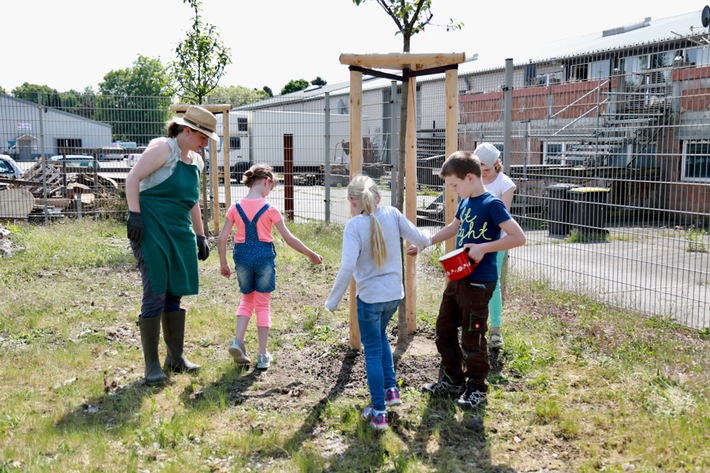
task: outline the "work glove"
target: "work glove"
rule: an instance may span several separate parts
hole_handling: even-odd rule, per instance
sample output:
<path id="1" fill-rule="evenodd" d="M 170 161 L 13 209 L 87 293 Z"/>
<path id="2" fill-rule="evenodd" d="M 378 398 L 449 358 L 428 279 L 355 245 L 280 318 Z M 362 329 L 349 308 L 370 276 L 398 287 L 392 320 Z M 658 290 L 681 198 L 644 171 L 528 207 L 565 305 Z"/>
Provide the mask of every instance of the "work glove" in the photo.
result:
<path id="1" fill-rule="evenodd" d="M 137 212 L 129 211 L 129 214 L 127 222 L 127 236 L 130 241 L 137 243 L 141 243 L 144 233 L 144 226 L 142 218 L 141 213 Z"/>
<path id="2" fill-rule="evenodd" d="M 205 236 L 197 235 L 197 240 L 198 258 L 200 261 L 204 261 L 208 259 L 210 251 L 207 241 Z"/>

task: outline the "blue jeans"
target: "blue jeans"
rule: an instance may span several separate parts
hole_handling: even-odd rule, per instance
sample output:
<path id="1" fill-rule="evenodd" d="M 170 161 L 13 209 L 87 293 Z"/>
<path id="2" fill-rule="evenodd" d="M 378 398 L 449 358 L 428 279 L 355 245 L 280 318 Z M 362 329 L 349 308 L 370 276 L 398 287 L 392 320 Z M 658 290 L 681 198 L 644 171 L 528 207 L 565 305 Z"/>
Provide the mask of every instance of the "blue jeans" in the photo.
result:
<path id="1" fill-rule="evenodd" d="M 369 304 L 362 301 L 357 297 L 357 310 L 361 341 L 364 347 L 365 362 L 372 407 L 376 410 L 381 411 L 385 410 L 385 389 L 396 387 L 396 381 L 392 353 L 386 331 L 387 326 L 400 304 L 400 300 Z"/>

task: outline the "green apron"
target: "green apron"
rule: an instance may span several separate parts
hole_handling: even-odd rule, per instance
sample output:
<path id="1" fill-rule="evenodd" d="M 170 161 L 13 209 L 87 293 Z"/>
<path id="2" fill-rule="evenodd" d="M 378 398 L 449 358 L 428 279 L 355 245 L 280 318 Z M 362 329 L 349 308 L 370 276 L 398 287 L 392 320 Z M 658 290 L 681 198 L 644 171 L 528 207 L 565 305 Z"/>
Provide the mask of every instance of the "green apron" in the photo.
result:
<path id="1" fill-rule="evenodd" d="M 140 204 L 144 227 L 144 237 L 141 243 L 144 260 L 153 293 L 158 294 L 166 292 L 176 296 L 194 295 L 198 293 L 198 274 L 196 237 L 192 227 L 190 212 L 199 199 L 199 171 L 197 167 L 178 160 L 171 176 L 156 186 L 140 192 Z"/>

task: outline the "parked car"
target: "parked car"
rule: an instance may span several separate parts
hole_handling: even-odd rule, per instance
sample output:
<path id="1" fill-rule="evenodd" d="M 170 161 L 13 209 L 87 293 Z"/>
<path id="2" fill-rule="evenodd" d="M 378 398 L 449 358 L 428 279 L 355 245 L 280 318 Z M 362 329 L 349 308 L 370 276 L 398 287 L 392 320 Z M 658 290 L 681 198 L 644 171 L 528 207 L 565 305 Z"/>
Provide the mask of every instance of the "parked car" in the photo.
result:
<path id="1" fill-rule="evenodd" d="M 13 178 L 20 179 L 23 173 L 16 163 L 13 158 L 8 155 L 0 154 L 0 177 L 7 178 Z"/>
<path id="2" fill-rule="evenodd" d="M 66 155 L 55 155 L 50 157 L 49 160 L 52 161 L 61 161 L 65 159 L 66 158 L 78 158 L 87 159 L 85 158 L 93 159 L 93 156 L 89 155 L 76 155 L 68 154 Z"/>
<path id="3" fill-rule="evenodd" d="M 98 155 L 99 159 L 104 160 L 120 160 L 124 158 L 124 153 L 121 152 L 126 149 L 119 145 L 114 145 L 101 148 L 102 152 Z"/>
<path id="4" fill-rule="evenodd" d="M 66 163 L 66 167 L 70 167 L 74 168 L 81 167 L 85 167 L 93 169 L 96 164 L 96 169 L 100 169 L 100 165 L 98 161 L 95 160 L 93 156 L 87 155 L 56 155 L 58 156 L 53 156 L 49 159 L 59 164 Z"/>

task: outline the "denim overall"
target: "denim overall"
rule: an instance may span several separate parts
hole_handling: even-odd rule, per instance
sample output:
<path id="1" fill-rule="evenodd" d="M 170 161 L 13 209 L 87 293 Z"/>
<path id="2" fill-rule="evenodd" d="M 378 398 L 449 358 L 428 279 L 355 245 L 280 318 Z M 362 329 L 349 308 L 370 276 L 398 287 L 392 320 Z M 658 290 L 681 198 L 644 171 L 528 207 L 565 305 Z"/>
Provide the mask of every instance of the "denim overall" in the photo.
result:
<path id="1" fill-rule="evenodd" d="M 234 243 L 233 256 L 241 294 L 249 294 L 253 292 L 268 293 L 273 292 L 276 287 L 275 260 L 276 254 L 273 243 L 259 241 L 256 223 L 269 207 L 268 202 L 257 212 L 252 221 L 249 221 L 241 206 L 236 202 L 236 208 L 246 226 L 246 237 L 244 243 Z"/>

